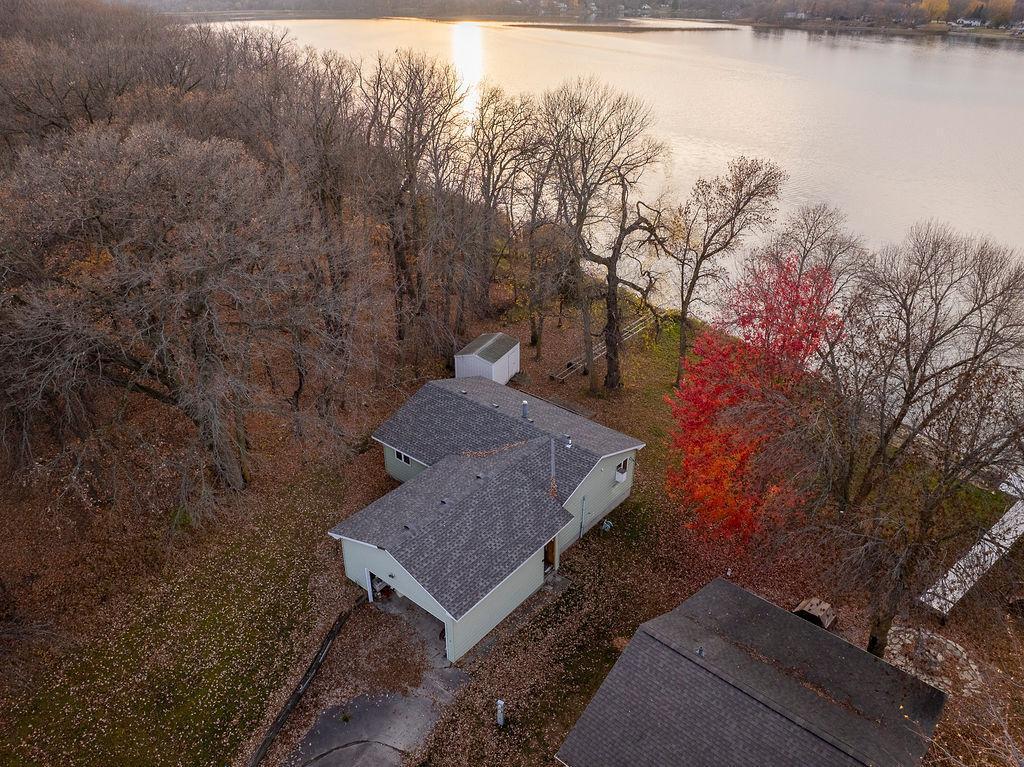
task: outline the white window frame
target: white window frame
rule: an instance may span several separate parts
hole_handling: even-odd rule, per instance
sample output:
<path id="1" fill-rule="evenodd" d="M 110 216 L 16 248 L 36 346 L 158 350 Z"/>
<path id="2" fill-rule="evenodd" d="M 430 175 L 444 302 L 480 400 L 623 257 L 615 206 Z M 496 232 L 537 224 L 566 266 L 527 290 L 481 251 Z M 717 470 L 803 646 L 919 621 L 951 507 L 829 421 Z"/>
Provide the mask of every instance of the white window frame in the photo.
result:
<path id="1" fill-rule="evenodd" d="M 624 482 L 628 477 L 629 459 L 627 455 L 616 467 L 615 472 L 615 479 L 616 483 Z"/>
<path id="2" fill-rule="evenodd" d="M 397 460 L 407 465 L 411 465 L 412 460 L 410 456 L 396 449 L 395 454 Z"/>

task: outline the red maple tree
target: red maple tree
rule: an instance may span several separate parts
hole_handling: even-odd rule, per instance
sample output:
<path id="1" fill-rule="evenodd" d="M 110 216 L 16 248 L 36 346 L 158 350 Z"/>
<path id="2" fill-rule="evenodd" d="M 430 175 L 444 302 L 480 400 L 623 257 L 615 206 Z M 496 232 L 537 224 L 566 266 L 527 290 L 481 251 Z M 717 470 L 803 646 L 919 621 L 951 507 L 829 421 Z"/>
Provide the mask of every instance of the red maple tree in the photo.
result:
<path id="1" fill-rule="evenodd" d="M 692 354 L 684 363 L 685 376 L 668 400 L 675 423 L 670 444 L 676 460 L 667 471 L 666 483 L 670 496 L 683 507 L 696 511 L 700 529 L 744 542 L 770 518 L 787 514 L 800 504 L 800 493 L 775 463 L 768 474 L 756 459 L 767 443 L 787 430 L 786 416 L 771 409 L 774 402 L 794 402 L 810 375 L 808 363 L 826 335 L 840 331 L 839 319 L 830 309 L 834 281 L 825 267 L 802 268 L 796 256 L 783 259 L 758 257 L 749 261 L 727 298 L 729 322 L 738 337 L 728 335 L 722 328 L 707 329 L 695 341 Z"/>

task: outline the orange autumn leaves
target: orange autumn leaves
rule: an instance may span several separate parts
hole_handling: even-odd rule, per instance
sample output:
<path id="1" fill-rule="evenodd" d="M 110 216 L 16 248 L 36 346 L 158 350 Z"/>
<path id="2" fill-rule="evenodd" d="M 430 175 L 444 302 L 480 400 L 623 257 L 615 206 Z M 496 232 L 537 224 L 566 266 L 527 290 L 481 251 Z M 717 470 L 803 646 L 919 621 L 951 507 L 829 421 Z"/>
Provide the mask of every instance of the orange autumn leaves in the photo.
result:
<path id="1" fill-rule="evenodd" d="M 833 282 L 826 268 L 815 266 L 807 267 L 794 256 L 781 259 L 758 258 L 749 262 L 727 297 L 728 323 L 739 337 L 732 337 L 719 329 L 708 329 L 696 339 L 680 385 L 668 399 L 675 425 L 670 439 L 674 457 L 666 476 L 667 491 L 682 508 L 696 513 L 695 527 L 728 539 L 744 541 L 772 519 L 780 519 L 800 506 L 801 490 L 789 480 L 784 435 L 792 430 L 791 418 L 799 417 L 791 404 L 800 399 L 812 375 L 807 365 L 826 337 L 840 332 L 841 322 L 830 310 Z M 762 460 L 770 444 L 771 460 Z"/>

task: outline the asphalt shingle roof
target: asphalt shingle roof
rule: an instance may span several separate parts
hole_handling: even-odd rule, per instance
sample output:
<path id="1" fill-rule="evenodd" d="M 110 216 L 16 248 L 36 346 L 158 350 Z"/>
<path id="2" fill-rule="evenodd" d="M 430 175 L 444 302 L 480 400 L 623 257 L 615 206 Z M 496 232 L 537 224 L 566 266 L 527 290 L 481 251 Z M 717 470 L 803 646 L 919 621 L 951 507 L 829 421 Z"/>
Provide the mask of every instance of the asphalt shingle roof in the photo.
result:
<path id="1" fill-rule="evenodd" d="M 500 359 L 518 344 L 518 340 L 507 334 L 500 332 L 486 333 L 479 336 L 454 355 L 463 356 L 476 355 L 489 362 L 494 363 Z"/>
<path id="2" fill-rule="evenodd" d="M 550 438 L 540 438 L 514 443 L 485 455 L 449 455 L 335 527 L 331 533 L 376 545 L 388 551 L 457 620 L 571 521 L 572 517 L 550 493 Z"/>
<path id="3" fill-rule="evenodd" d="M 563 503 L 603 456 L 644 447 L 642 442 L 536 397 L 484 378 L 474 377 L 432 381 L 423 386 L 389 419 L 374 432 L 373 437 L 429 466 L 449 455 L 491 450 L 510 444 L 543 437 L 555 438 L 559 485 L 557 494 Z M 527 400 L 529 418 L 522 418 L 522 400 Z"/>
<path id="4" fill-rule="evenodd" d="M 641 626 L 557 754 L 569 767 L 650 767 L 675 764 L 708 767 L 855 767 L 859 765 L 903 767 L 918 764 L 941 712 L 945 697 L 941 692 L 818 627 L 726 581 L 716 580 L 671 612 Z"/>

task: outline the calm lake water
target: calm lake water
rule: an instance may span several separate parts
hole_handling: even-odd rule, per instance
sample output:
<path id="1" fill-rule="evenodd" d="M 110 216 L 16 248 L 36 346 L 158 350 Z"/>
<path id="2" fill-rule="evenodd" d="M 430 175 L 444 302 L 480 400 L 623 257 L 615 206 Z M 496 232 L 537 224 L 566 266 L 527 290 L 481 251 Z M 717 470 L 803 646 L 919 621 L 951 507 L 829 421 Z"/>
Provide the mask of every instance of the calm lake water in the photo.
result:
<path id="1" fill-rule="evenodd" d="M 943 219 L 966 231 L 988 234 L 1024 252 L 1024 46 L 917 38 L 830 36 L 797 31 L 762 32 L 743 27 L 722 31 L 656 31 L 633 34 L 520 27 L 488 22 L 447 23 L 410 19 L 378 20 L 294 20 L 251 23 L 288 28 L 298 42 L 359 57 L 409 46 L 452 61 L 470 89 L 485 79 L 514 91 L 539 92 L 570 77 L 591 74 L 650 101 L 658 117 L 657 131 L 673 150 L 668 176 L 672 188 L 683 196 L 698 176 L 720 173 L 729 159 L 739 154 L 773 158 L 790 173 L 784 207 L 825 199 L 847 211 L 851 226 L 876 244 L 901 237 L 911 223 L 928 218 Z"/>

